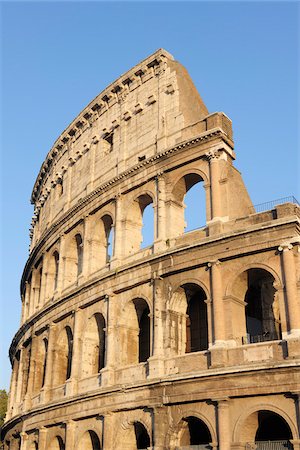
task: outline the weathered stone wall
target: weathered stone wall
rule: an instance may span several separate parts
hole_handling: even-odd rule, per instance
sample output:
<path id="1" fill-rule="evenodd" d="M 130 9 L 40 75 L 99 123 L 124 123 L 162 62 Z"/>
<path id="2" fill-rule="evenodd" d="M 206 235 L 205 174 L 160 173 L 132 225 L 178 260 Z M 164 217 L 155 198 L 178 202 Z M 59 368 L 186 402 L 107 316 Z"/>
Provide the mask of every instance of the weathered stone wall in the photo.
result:
<path id="1" fill-rule="evenodd" d="M 13 340 L 10 350 L 12 369 L 9 407 L 3 434 L 6 449 L 38 450 L 141 449 L 186 449 L 201 444 L 222 450 L 250 450 L 263 434 L 263 423 L 272 424 L 271 429 L 285 429 L 285 436 L 299 450 L 300 322 L 299 286 L 299 208 L 290 202 L 256 214 L 240 175 L 233 165 L 234 154 L 230 119 L 222 113 L 209 114 L 184 68 L 163 50 L 159 50 L 108 87 L 78 116 L 59 138 L 45 160 L 31 196 L 35 206 L 31 251 L 22 276 L 22 323 Z M 205 213 L 206 223 L 201 228 L 185 233 L 186 221 L 185 195 L 199 182 L 205 191 L 205 204 L 194 205 Z M 154 241 L 149 247 L 142 248 L 144 211 L 149 205 L 154 211 L 153 231 Z"/>

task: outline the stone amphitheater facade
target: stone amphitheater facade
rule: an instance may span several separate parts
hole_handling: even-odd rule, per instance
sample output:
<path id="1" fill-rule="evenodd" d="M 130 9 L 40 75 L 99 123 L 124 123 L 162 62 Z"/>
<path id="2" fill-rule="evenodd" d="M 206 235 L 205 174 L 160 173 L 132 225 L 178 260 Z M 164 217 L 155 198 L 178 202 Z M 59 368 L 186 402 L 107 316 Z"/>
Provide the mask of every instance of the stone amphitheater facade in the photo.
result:
<path id="1" fill-rule="evenodd" d="M 167 52 L 160 49 L 112 83 L 85 108 L 56 141 L 42 165 L 33 189 L 34 216 L 32 220 L 30 253 L 21 281 L 22 321 L 10 347 L 12 373 L 8 411 L 2 434 L 5 450 L 60 450 L 207 449 L 232 450 L 300 448 L 299 401 L 300 386 L 299 207 L 294 201 L 275 204 L 260 212 L 255 211 L 240 174 L 233 164 L 235 158 L 231 121 L 223 112 L 209 113 L 184 67 Z M 198 183 L 202 184 L 207 201 L 194 205 L 195 212 L 205 211 L 206 221 L 203 227 L 185 233 L 185 194 Z M 151 246 L 141 247 L 143 215 L 148 206 L 154 210 L 154 239 Z"/>

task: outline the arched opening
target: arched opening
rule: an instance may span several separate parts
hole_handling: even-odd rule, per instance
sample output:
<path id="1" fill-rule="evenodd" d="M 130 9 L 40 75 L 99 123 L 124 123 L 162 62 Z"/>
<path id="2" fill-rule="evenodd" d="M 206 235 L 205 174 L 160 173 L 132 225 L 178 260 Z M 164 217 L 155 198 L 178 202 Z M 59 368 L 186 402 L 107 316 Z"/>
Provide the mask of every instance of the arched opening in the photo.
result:
<path id="1" fill-rule="evenodd" d="M 78 276 L 82 273 L 83 261 L 83 243 L 82 238 L 80 234 L 76 234 L 75 237 L 77 253 L 77 276 Z"/>
<path id="2" fill-rule="evenodd" d="M 79 441 L 78 450 L 101 450 L 101 446 L 99 438 L 97 434 L 92 430 L 87 430 Z"/>
<path id="3" fill-rule="evenodd" d="M 67 287 L 71 285 L 77 281 L 78 277 L 82 272 L 83 266 L 83 242 L 81 234 L 77 233 L 78 234 L 68 236 L 66 239 L 65 248 L 65 260 L 63 278 L 63 288 Z"/>
<path id="4" fill-rule="evenodd" d="M 144 209 L 142 215 L 142 239 L 141 248 L 145 248 L 152 245 L 154 240 L 154 215 L 153 202 L 150 202 Z"/>
<path id="5" fill-rule="evenodd" d="M 263 269 L 249 269 L 247 273 L 248 282 L 245 297 L 246 306 L 245 310 L 247 337 L 247 342 L 251 343 L 281 339 L 281 327 L 278 300 L 274 286 L 274 278 L 270 273 Z"/>
<path id="6" fill-rule="evenodd" d="M 293 449 L 293 446 L 290 441 L 294 438 L 293 437 L 291 430 L 287 422 L 278 414 L 268 410 L 259 410 L 261 411 L 256 411 L 248 416 L 242 426 L 240 439 L 248 444 L 249 447 L 255 443 L 255 448 L 258 450 L 280 450 Z"/>
<path id="7" fill-rule="evenodd" d="M 42 339 L 40 336 L 37 346 L 34 359 L 34 365 L 35 363 L 34 372 L 33 391 L 36 395 L 44 385 L 46 372 L 47 353 L 48 349 L 48 342 L 47 338 Z"/>
<path id="8" fill-rule="evenodd" d="M 150 447 L 150 438 L 148 433 L 145 427 L 142 423 L 138 422 L 134 422 L 134 429 L 136 440 L 136 449 L 140 450 L 141 449 L 146 449 Z"/>
<path id="9" fill-rule="evenodd" d="M 105 320 L 102 314 L 96 312 L 89 320 L 84 335 L 82 351 L 82 377 L 87 377 L 99 373 L 101 369 L 105 368 L 105 359 L 106 327 Z"/>
<path id="10" fill-rule="evenodd" d="M 185 224 L 186 224 L 184 232 L 188 232 L 206 226 L 206 194 L 205 190 L 203 186 L 203 180 L 199 177 L 195 177 L 195 174 L 191 174 L 190 179 L 188 178 L 186 181 L 187 188 L 191 184 L 186 193 L 184 197 L 184 203 L 185 207 L 184 214 Z"/>
<path id="11" fill-rule="evenodd" d="M 135 299 L 134 302 L 135 307 L 138 321 L 138 362 L 146 362 L 150 355 L 150 318 L 149 316 L 150 312 L 149 307 L 146 301 L 142 299 Z"/>
<path id="12" fill-rule="evenodd" d="M 179 437 L 179 445 L 183 447 L 193 445 L 194 446 L 202 445 L 201 449 L 206 449 L 212 448 L 208 445 L 212 442 L 211 434 L 207 426 L 203 421 L 198 418 L 193 416 L 186 417 L 182 421 L 182 426 L 181 431 Z"/>
<path id="13" fill-rule="evenodd" d="M 47 271 L 47 289 L 46 296 L 47 298 L 51 297 L 57 288 L 58 284 L 58 279 L 59 259 L 59 255 L 58 251 L 54 251 L 50 258 Z"/>
<path id="14" fill-rule="evenodd" d="M 107 214 L 103 216 L 101 220 L 102 220 L 104 228 L 105 240 L 105 263 L 109 262 L 111 259 L 113 255 L 113 237 L 114 239 L 113 232 L 113 221 L 111 216 Z"/>
<path id="15" fill-rule="evenodd" d="M 140 196 L 130 205 L 126 220 L 125 252 L 127 254 L 132 254 L 143 248 L 152 244 L 154 237 L 154 224 L 153 201 L 152 197 L 148 194 L 144 194 Z"/>
<path id="16" fill-rule="evenodd" d="M 65 445 L 62 438 L 60 436 L 56 436 L 50 443 L 50 444 L 47 449 L 48 450 L 65 450 Z"/>
<path id="17" fill-rule="evenodd" d="M 71 374 L 72 363 L 73 341 L 73 336 L 71 328 L 67 325 L 58 336 L 55 354 L 55 361 L 53 369 L 53 385 L 55 386 L 63 384 L 66 380 L 70 378 Z"/>
<path id="18" fill-rule="evenodd" d="M 198 286 L 194 284 L 186 284 L 184 288 L 188 304 L 187 308 L 186 329 L 186 353 L 200 351 L 208 350 L 208 328 L 207 313 L 206 296 L 203 290 Z"/>
<path id="19" fill-rule="evenodd" d="M 28 389 L 29 375 L 31 368 L 31 358 L 32 346 L 32 342 L 30 341 L 27 346 L 23 348 L 22 361 L 23 359 L 23 376 L 21 394 L 21 400 L 24 399 Z"/>
<path id="20" fill-rule="evenodd" d="M 45 383 L 45 379 L 47 366 L 47 362 L 48 348 L 48 339 L 44 338 L 43 340 L 44 346 L 44 355 L 43 368 L 42 379 L 42 383 L 41 387 L 43 387 Z"/>
<path id="21" fill-rule="evenodd" d="M 169 222 L 172 228 L 171 232 L 172 237 L 178 236 L 184 233 L 201 227 L 206 224 L 206 194 L 203 185 L 203 179 L 199 174 L 191 173 L 182 177 L 173 188 L 171 201 L 169 203 Z"/>

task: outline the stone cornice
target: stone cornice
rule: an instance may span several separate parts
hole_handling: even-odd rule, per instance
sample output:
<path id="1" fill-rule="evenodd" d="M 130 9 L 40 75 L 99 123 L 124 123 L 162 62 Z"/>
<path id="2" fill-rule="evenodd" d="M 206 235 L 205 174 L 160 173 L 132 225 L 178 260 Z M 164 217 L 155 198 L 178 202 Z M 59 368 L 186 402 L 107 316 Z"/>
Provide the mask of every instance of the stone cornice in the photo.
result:
<path id="1" fill-rule="evenodd" d="M 40 193 L 41 188 L 48 173 L 54 162 L 59 156 L 67 143 L 77 139 L 82 132 L 86 123 L 90 123 L 94 122 L 96 116 L 99 117 L 99 111 L 107 111 L 110 107 L 116 101 L 122 100 L 122 92 L 126 90 L 127 85 L 135 79 L 140 79 L 149 72 L 153 73 L 153 68 L 159 66 L 165 59 L 174 60 L 173 56 L 164 49 L 159 49 L 151 55 L 129 70 L 108 86 L 90 102 L 61 134 L 55 142 L 51 149 L 48 153 L 41 167 L 32 191 L 31 202 L 34 204 Z"/>
<path id="2" fill-rule="evenodd" d="M 208 141 L 216 138 L 220 138 L 231 148 L 233 147 L 233 143 L 223 131 L 222 129 L 218 127 L 201 134 L 189 140 L 182 142 L 140 162 L 132 167 L 128 169 L 101 185 L 92 192 L 82 199 L 75 205 L 69 209 L 66 213 L 50 226 L 43 234 L 32 250 L 24 269 L 21 282 L 21 286 L 23 285 L 29 265 L 34 258 L 44 242 L 64 223 L 87 205 L 91 201 L 102 193 L 106 191 L 123 180 L 133 176 L 136 173 L 148 166 L 172 154 L 185 149 Z M 203 159 L 207 156 L 203 155 Z"/>

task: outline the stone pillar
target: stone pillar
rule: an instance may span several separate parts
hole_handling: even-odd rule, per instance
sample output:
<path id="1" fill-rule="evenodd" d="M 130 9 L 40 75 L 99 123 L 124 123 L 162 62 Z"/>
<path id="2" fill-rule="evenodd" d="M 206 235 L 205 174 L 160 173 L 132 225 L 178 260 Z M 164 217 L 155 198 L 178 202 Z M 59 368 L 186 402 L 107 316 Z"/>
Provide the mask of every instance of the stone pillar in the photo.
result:
<path id="1" fill-rule="evenodd" d="M 53 364 L 54 360 L 55 346 L 56 342 L 55 341 L 55 330 L 56 324 L 52 323 L 49 328 L 48 341 L 48 347 L 46 363 L 46 370 L 45 374 L 44 385 L 42 389 L 42 394 L 41 399 L 42 401 L 42 398 L 45 403 L 49 401 L 51 399 L 52 377 Z"/>
<path id="2" fill-rule="evenodd" d="M 166 235 L 167 229 L 166 216 L 167 218 L 166 209 L 166 193 L 165 195 L 166 189 L 165 179 L 163 173 L 164 172 L 159 172 L 156 178 L 156 203 L 155 230 L 155 234 L 154 251 L 160 251 L 166 249 Z"/>
<path id="3" fill-rule="evenodd" d="M 216 260 L 208 263 L 208 267 L 210 267 L 210 277 L 212 305 L 213 319 L 213 345 L 217 346 L 219 345 L 223 345 L 225 340 L 225 319 L 224 315 L 223 294 L 222 279 L 221 272 L 220 261 Z"/>
<path id="4" fill-rule="evenodd" d="M 37 341 L 37 336 L 33 336 L 32 338 L 31 345 L 31 349 L 27 351 L 31 354 L 27 356 L 28 360 L 27 364 L 29 365 L 28 369 L 24 366 L 24 374 L 23 378 L 27 385 L 28 386 L 23 386 L 24 392 L 25 410 L 28 410 L 31 406 L 31 400 L 34 390 L 34 380 L 36 371 L 36 367 Z M 28 370 L 28 379 L 26 381 L 26 371 Z"/>
<path id="5" fill-rule="evenodd" d="M 67 422 L 66 426 L 66 430 L 65 449 L 68 450 L 75 450 L 74 446 L 75 444 L 75 422 L 72 420 L 71 420 Z"/>
<path id="6" fill-rule="evenodd" d="M 19 450 L 27 450 L 28 436 L 26 432 L 22 432 L 20 433 L 21 443 L 21 449 Z"/>
<path id="7" fill-rule="evenodd" d="M 124 237 L 123 229 L 124 225 L 123 220 L 122 201 L 122 197 L 120 193 L 115 196 L 115 209 L 114 232 L 114 243 L 113 245 L 114 249 L 114 253 L 111 259 L 111 267 L 113 268 L 118 266 L 121 259 L 122 259 L 124 251 L 123 237 Z"/>
<path id="8" fill-rule="evenodd" d="M 218 399 L 217 402 L 218 407 L 217 408 L 218 422 L 217 420 L 218 426 L 218 434 L 219 450 L 231 450 L 231 427 L 229 409 L 229 399 Z"/>
<path id="9" fill-rule="evenodd" d="M 61 235 L 60 239 L 59 256 L 59 262 L 58 275 L 57 286 L 56 291 L 58 296 L 59 296 L 64 287 L 65 263 L 65 245 L 66 237 L 65 235 Z"/>
<path id="10" fill-rule="evenodd" d="M 209 161 L 210 169 L 210 183 L 211 193 L 210 191 L 211 197 L 211 220 L 221 219 L 222 215 L 222 204 L 220 184 L 220 155 L 221 155 L 219 150 L 210 150 L 206 155 Z"/>
<path id="11" fill-rule="evenodd" d="M 117 318 L 115 300 L 116 302 L 116 297 L 112 295 L 108 296 L 108 294 L 105 298 L 107 308 L 106 319 L 106 330 L 105 363 L 105 367 L 101 371 L 101 383 L 103 386 L 110 385 L 114 385 L 114 373 L 116 354 L 115 346 L 117 342 L 116 335 L 116 328 Z"/>
<path id="12" fill-rule="evenodd" d="M 47 450 L 46 446 L 47 434 L 47 428 L 43 427 L 42 426 L 39 430 L 38 448 L 38 450 Z"/>
<path id="13" fill-rule="evenodd" d="M 153 431 L 152 436 L 153 434 L 153 439 L 152 448 L 156 450 L 165 450 L 168 448 L 169 442 L 166 442 L 166 437 L 169 431 L 169 422 L 167 406 L 160 405 L 162 406 L 156 406 L 153 408 L 152 423 Z"/>
<path id="14" fill-rule="evenodd" d="M 287 335 L 284 337 L 289 338 L 300 337 L 300 306 L 298 298 L 297 289 L 296 270 L 293 251 L 293 245 L 289 243 L 285 242 L 278 249 L 281 253 L 283 271 L 283 275 L 285 288 L 285 295 L 286 303 L 288 314 L 288 328 Z"/>
<path id="15" fill-rule="evenodd" d="M 89 215 L 85 217 L 84 224 L 84 234 L 83 245 L 84 243 L 83 259 L 82 272 L 79 276 L 83 278 L 84 281 L 86 279 L 91 271 L 91 247 L 93 242 L 92 235 L 91 227 L 92 223 L 92 219 Z"/>
<path id="16" fill-rule="evenodd" d="M 23 382 L 23 378 L 24 358 L 24 348 L 21 349 L 19 364 L 17 380 L 16 385 L 15 402 L 17 409 L 21 400 L 22 386 Z"/>
<path id="17" fill-rule="evenodd" d="M 153 296 L 153 313 L 152 318 L 153 322 L 152 331 L 152 343 L 153 341 L 152 355 L 149 359 L 149 371 L 150 377 L 157 377 L 162 375 L 164 371 L 164 328 L 163 319 L 164 301 L 163 288 L 164 284 L 162 279 L 156 278 L 152 280 Z"/>
<path id="18" fill-rule="evenodd" d="M 80 362 L 82 347 L 82 325 L 83 313 L 82 309 L 78 308 L 75 313 L 74 319 L 73 344 L 72 362 L 70 383 L 68 384 L 67 395 L 75 395 L 78 391 L 78 385 Z"/>

